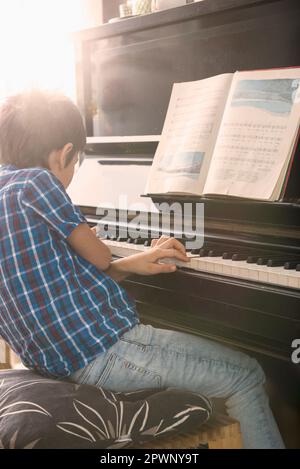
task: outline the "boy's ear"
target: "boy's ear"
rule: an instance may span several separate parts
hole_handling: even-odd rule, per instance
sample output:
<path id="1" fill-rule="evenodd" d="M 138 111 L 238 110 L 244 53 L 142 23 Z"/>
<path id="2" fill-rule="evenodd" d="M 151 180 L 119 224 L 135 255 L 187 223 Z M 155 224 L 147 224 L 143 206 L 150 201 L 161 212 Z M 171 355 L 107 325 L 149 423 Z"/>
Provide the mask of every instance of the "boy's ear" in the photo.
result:
<path id="1" fill-rule="evenodd" d="M 71 143 L 67 143 L 62 149 L 60 152 L 60 157 L 59 157 L 61 165 L 61 169 L 64 169 L 66 166 L 67 161 L 69 154 L 73 149 L 73 144 Z"/>

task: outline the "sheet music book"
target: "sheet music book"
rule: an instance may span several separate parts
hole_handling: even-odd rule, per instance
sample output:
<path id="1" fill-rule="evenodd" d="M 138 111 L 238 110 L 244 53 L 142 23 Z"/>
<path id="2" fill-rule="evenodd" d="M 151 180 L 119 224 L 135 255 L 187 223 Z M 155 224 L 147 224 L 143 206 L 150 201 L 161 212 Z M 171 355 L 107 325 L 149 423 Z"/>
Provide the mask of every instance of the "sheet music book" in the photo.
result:
<path id="1" fill-rule="evenodd" d="M 169 194 L 216 195 L 275 201 L 283 195 L 298 140 L 300 119 L 300 68 L 292 68 L 237 72 L 233 74 L 224 74 L 197 81 L 174 84 L 160 142 L 156 151 L 146 189 L 146 194 Z"/>

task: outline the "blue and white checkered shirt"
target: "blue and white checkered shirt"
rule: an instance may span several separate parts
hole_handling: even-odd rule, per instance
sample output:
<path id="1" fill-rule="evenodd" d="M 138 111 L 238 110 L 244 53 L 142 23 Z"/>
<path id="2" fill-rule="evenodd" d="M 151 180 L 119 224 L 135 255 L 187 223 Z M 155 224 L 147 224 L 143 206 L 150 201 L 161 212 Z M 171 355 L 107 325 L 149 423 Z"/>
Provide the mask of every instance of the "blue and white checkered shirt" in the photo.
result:
<path id="1" fill-rule="evenodd" d="M 79 209 L 73 205 L 62 184 L 50 171 L 41 168 L 19 169 L 10 165 L 0 167 L 0 335 L 21 358 L 24 365 L 52 377 L 64 377 L 83 367 L 116 342 L 121 335 L 138 323 L 135 304 L 114 280 L 77 254 L 68 243 L 67 239 L 75 227 L 86 221 Z"/>

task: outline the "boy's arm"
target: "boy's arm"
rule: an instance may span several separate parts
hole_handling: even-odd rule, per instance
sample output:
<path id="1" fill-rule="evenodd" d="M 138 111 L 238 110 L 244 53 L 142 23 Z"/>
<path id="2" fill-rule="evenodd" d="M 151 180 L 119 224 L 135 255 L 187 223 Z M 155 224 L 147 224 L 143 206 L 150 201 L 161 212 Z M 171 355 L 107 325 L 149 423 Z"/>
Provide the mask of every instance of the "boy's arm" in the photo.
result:
<path id="1" fill-rule="evenodd" d="M 68 238 L 68 242 L 79 255 L 93 264 L 101 271 L 105 271 L 109 275 L 116 281 L 122 281 L 131 274 L 148 275 L 173 272 L 177 269 L 175 264 L 162 264 L 158 263 L 161 259 L 170 258 L 188 262 L 189 260 L 186 255 L 185 249 L 179 241 L 173 238 L 162 237 L 158 240 L 154 240 L 152 243 L 153 248 L 141 253 L 133 255 L 111 262 L 112 257 L 109 248 L 99 239 L 95 235 L 95 231 L 90 229 L 87 224 L 81 224 L 76 227 Z"/>
<path id="2" fill-rule="evenodd" d="M 186 256 L 186 252 L 184 247 L 178 240 L 164 236 L 160 238 L 152 241 L 151 246 L 152 248 L 138 254 L 132 255 L 125 258 L 116 260 L 111 263 L 109 269 L 105 272 L 117 281 L 121 281 L 131 274 L 146 275 L 154 275 L 164 273 L 170 273 L 176 271 L 176 267 L 175 262 L 168 264 L 160 263 L 158 262 L 162 259 L 170 258 L 174 260 L 179 260 L 185 262 L 189 262 L 190 259 Z"/>
<path id="3" fill-rule="evenodd" d="M 75 251 L 75 252 L 88 261 L 101 271 L 106 271 L 110 266 L 112 258 L 111 253 L 109 249 L 101 240 L 96 237 L 94 232 L 90 228 L 87 223 L 81 223 L 73 230 L 71 234 L 67 239 L 68 242 Z"/>

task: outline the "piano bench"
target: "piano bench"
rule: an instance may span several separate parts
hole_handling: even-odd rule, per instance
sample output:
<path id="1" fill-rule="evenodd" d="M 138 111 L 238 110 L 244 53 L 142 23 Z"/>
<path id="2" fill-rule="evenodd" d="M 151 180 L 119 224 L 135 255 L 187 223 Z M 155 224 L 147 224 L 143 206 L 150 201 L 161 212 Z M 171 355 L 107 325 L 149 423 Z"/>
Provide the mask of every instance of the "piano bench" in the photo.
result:
<path id="1" fill-rule="evenodd" d="M 242 449 L 242 435 L 241 435 L 239 422 L 223 414 L 214 414 L 207 422 L 197 429 L 194 430 L 187 433 L 181 433 L 179 432 L 167 437 L 161 438 L 157 438 L 148 443 L 132 446 L 133 449 L 194 449 L 203 447 L 210 449 Z"/>

